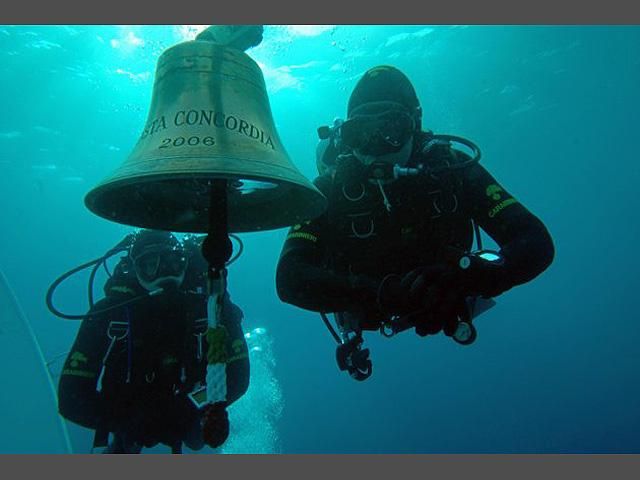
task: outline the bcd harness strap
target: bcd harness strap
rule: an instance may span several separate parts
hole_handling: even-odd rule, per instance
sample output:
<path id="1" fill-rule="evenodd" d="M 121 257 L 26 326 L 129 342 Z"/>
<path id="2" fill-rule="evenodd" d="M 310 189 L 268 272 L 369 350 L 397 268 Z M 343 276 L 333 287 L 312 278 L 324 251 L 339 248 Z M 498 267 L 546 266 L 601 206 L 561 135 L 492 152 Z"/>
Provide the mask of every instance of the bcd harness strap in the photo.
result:
<path id="1" fill-rule="evenodd" d="M 129 321 L 110 321 L 107 331 L 107 335 L 110 340 L 110 343 L 104 356 L 102 361 L 101 370 L 97 381 L 96 390 L 99 394 L 102 390 L 102 382 L 106 369 L 106 365 L 112 351 L 117 341 L 123 340 L 128 337 L 130 328 Z M 109 433 L 109 429 L 104 425 L 99 424 L 95 431 L 92 450 L 99 447 L 105 447 L 108 445 Z M 127 379 L 130 376 L 128 372 Z"/>
<path id="2" fill-rule="evenodd" d="M 107 335 L 110 340 L 110 343 L 104 356 L 102 362 L 100 373 L 98 377 L 96 389 L 97 393 L 102 391 L 102 382 L 106 369 L 106 365 L 112 351 L 117 341 L 123 340 L 128 337 L 130 327 L 129 322 L 117 321 L 110 321 L 107 331 Z M 129 371 L 126 378 L 130 377 Z"/>

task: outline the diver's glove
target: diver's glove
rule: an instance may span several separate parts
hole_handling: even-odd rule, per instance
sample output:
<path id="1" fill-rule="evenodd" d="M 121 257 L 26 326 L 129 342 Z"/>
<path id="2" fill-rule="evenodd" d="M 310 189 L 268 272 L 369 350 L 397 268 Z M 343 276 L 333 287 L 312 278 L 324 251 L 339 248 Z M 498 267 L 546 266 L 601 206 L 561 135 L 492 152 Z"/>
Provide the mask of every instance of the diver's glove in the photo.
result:
<path id="1" fill-rule="evenodd" d="M 393 278 L 379 296 L 379 303 L 386 301 L 388 305 L 395 301 L 396 313 L 405 314 L 405 320 L 416 325 L 416 333 L 421 336 L 438 333 L 442 330 L 447 336 L 454 335 L 460 318 L 464 318 L 466 311 L 466 298 L 475 296 L 490 297 L 498 295 L 510 287 L 505 283 L 504 262 L 497 254 L 498 261 L 489 261 L 476 254 L 464 254 L 459 257 L 456 263 L 442 263 L 415 269 L 399 279 Z"/>
<path id="2" fill-rule="evenodd" d="M 377 294 L 376 299 L 380 311 L 386 314 L 397 315 L 403 315 L 422 310 L 428 305 L 425 296 L 428 286 L 435 284 L 446 272 L 450 268 L 443 264 L 438 264 L 433 266 L 418 268 L 404 275 L 391 274 L 384 277 L 377 287 Z"/>
<path id="3" fill-rule="evenodd" d="M 415 325 L 415 330 L 418 335 L 423 336 L 436 334 L 443 330 L 446 336 L 452 336 L 457 328 L 459 318 L 463 318 L 466 306 L 465 302 L 467 294 L 458 279 L 458 273 L 447 266 L 439 265 L 435 267 L 429 267 L 429 274 L 418 273 L 412 285 L 412 294 L 419 298 L 420 308 L 409 314 L 406 320 Z M 437 279 L 429 282 L 428 278 L 437 268 L 441 272 Z"/>
<path id="4" fill-rule="evenodd" d="M 229 434 L 229 423 L 227 409 L 227 402 L 217 402 L 204 406 L 202 423 L 203 427 L 203 438 L 206 444 L 213 448 L 218 448 L 225 442 Z"/>

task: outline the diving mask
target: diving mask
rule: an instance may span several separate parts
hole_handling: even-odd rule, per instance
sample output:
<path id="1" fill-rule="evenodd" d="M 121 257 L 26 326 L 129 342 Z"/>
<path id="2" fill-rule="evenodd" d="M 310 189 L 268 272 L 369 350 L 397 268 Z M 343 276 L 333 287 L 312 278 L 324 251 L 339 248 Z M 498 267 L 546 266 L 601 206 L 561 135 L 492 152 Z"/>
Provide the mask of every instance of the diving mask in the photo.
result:
<path id="1" fill-rule="evenodd" d="M 340 128 L 341 140 L 344 145 L 353 150 L 365 155 L 379 156 L 399 152 L 412 137 L 416 130 L 416 124 L 414 118 L 405 111 L 399 110 L 392 110 L 377 114 L 359 114 L 344 122 Z"/>
<path id="2" fill-rule="evenodd" d="M 136 274 L 141 285 L 148 290 L 154 290 L 168 284 L 173 284 L 177 287 L 181 284 L 184 278 L 187 265 L 187 259 L 183 249 L 165 245 L 152 245 L 144 250 L 141 254 L 134 258 L 133 262 Z"/>

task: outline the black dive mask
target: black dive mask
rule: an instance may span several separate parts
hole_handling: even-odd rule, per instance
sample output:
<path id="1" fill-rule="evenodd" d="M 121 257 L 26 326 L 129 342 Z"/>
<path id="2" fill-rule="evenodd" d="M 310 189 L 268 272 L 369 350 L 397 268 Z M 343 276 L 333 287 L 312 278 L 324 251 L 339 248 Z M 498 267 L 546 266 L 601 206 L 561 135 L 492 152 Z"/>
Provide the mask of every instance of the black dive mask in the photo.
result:
<path id="1" fill-rule="evenodd" d="M 179 277 L 184 274 L 186 268 L 187 260 L 183 250 L 164 247 L 153 248 L 146 251 L 134 259 L 134 265 L 136 272 L 140 279 L 146 282 L 153 282 L 165 277 Z"/>
<path id="2" fill-rule="evenodd" d="M 340 128 L 341 141 L 344 145 L 353 150 L 357 150 L 363 154 L 378 156 L 397 152 L 402 148 L 415 132 L 416 126 L 414 118 L 404 111 L 396 111 L 392 110 L 380 114 L 368 115 L 357 115 L 343 123 Z"/>

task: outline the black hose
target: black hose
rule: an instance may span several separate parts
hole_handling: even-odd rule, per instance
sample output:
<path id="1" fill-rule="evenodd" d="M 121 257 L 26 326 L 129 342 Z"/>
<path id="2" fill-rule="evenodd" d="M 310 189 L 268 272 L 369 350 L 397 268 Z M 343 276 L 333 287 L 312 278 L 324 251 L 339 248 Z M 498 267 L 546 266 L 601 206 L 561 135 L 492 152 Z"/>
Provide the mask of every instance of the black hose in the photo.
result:
<path id="1" fill-rule="evenodd" d="M 340 338 L 331 324 L 328 318 L 324 312 L 320 312 L 320 315 L 325 325 L 335 340 L 338 344 L 342 344 L 342 342 Z"/>
<path id="2" fill-rule="evenodd" d="M 473 152 L 473 156 L 469 160 L 453 165 L 448 164 L 444 166 L 432 168 L 429 168 L 426 173 L 431 174 L 436 174 L 443 171 L 463 169 L 479 162 L 481 158 L 481 152 L 478 146 L 471 141 L 462 137 L 451 135 L 436 134 L 432 136 L 424 150 L 425 152 L 431 149 L 430 143 L 435 141 L 456 142 L 466 146 Z"/>
<path id="3" fill-rule="evenodd" d="M 103 265 L 105 271 L 108 277 L 110 278 L 112 277 L 112 273 L 109 270 L 107 263 L 106 258 L 104 258 Z"/>
<path id="4" fill-rule="evenodd" d="M 54 281 L 47 292 L 46 303 L 48 308 L 51 313 L 60 318 L 72 320 L 82 320 L 86 318 L 88 314 L 76 315 L 63 313 L 56 309 L 52 300 L 53 294 L 58 285 L 72 275 L 96 262 L 95 260 L 82 265 L 68 272 Z M 111 306 L 107 308 L 91 312 L 92 315 L 98 315 L 130 304 L 138 301 L 150 295 L 152 293 L 145 293 L 118 304 Z M 98 259 L 99 262 L 102 259 Z M 91 307 L 93 310 L 93 305 Z"/>
<path id="5" fill-rule="evenodd" d="M 91 272 L 88 283 L 88 295 L 89 307 L 91 310 L 94 306 L 93 296 L 94 284 L 95 277 L 100 266 L 104 264 L 105 260 L 104 256 L 101 261 L 97 262 L 92 269 Z"/>
<path id="6" fill-rule="evenodd" d="M 476 144 L 469 140 L 465 138 L 453 135 L 436 134 L 438 135 L 434 135 L 434 138 L 451 142 L 456 142 L 466 146 L 473 152 L 472 162 L 475 163 L 479 162 L 481 158 L 481 152 L 479 148 Z M 470 163 L 469 161 L 464 163 Z"/>
<path id="7" fill-rule="evenodd" d="M 57 317 L 72 320 L 81 320 L 85 318 L 87 314 L 79 315 L 66 314 L 59 311 L 53 304 L 53 296 L 56 289 L 61 283 L 71 276 L 80 271 L 93 265 L 93 267 L 88 284 L 88 297 L 91 310 L 94 306 L 93 297 L 93 283 L 98 269 L 101 264 L 106 265 L 107 259 L 116 254 L 128 249 L 135 234 L 129 234 L 113 248 L 106 252 L 103 256 L 85 263 L 67 272 L 56 279 L 50 286 L 46 295 L 46 305 L 50 312 Z M 92 313 L 97 314 L 102 313 L 131 303 L 147 296 L 147 293 L 117 305 Z"/>
<path id="8" fill-rule="evenodd" d="M 46 295 L 46 303 L 49 310 L 52 314 L 61 318 L 77 320 L 75 319 L 83 319 L 86 315 L 71 315 L 65 314 L 56 309 L 53 303 L 53 295 L 59 284 L 77 272 L 96 264 L 98 264 L 102 261 L 103 257 L 85 263 L 69 271 L 57 278 L 50 286 Z"/>

